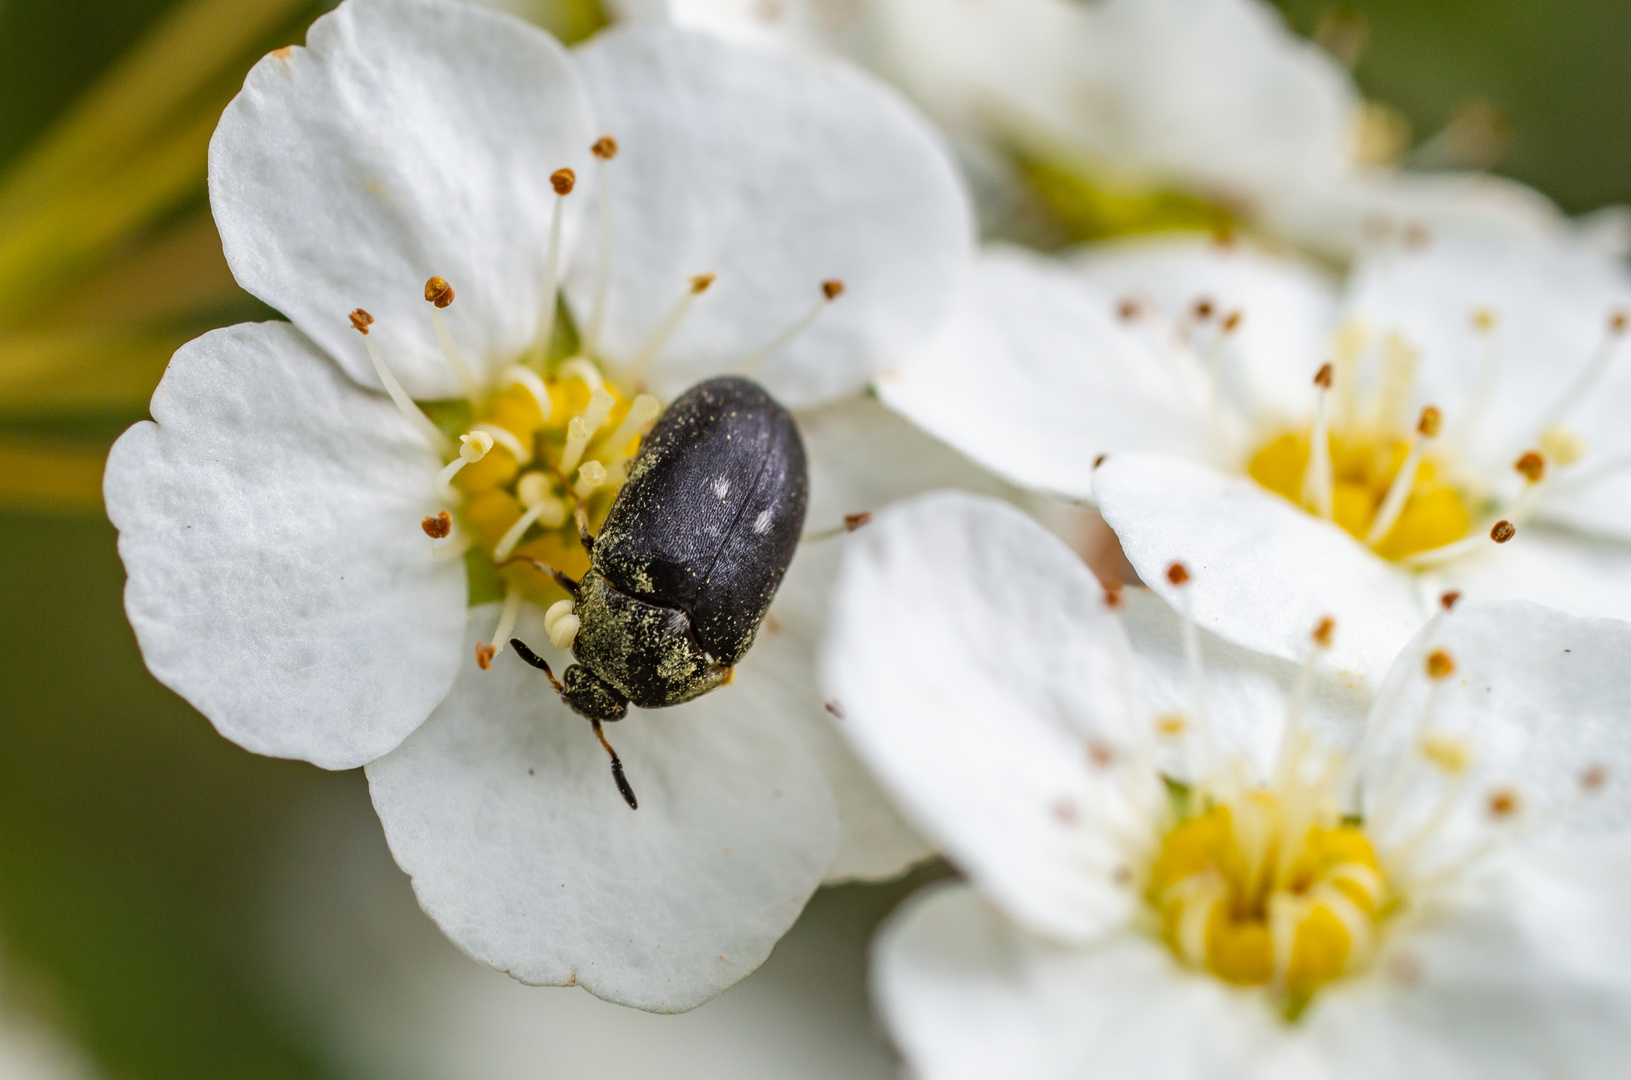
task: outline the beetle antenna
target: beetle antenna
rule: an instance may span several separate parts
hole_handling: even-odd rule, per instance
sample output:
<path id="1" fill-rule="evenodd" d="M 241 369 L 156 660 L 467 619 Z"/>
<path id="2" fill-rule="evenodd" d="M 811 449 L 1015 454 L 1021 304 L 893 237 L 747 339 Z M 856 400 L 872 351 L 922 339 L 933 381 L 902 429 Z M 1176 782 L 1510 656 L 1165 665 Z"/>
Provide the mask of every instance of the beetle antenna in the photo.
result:
<path id="1" fill-rule="evenodd" d="M 517 654 L 523 661 L 544 673 L 557 693 L 564 693 L 564 688 L 560 681 L 554 676 L 549 664 L 518 638 L 510 638 L 510 644 Z"/>
<path id="2" fill-rule="evenodd" d="M 549 576 L 574 599 L 578 596 L 579 582 L 541 560 L 529 555 L 516 554 L 495 565 L 499 569 L 517 562 L 524 562 L 530 564 L 540 572 Z"/>
<path id="3" fill-rule="evenodd" d="M 593 550 L 594 540 L 589 532 L 586 509 L 580 499 L 576 506 L 574 515 L 581 543 L 586 552 L 592 554 Z"/>
<path id="4" fill-rule="evenodd" d="M 591 717 L 590 721 L 596 736 L 611 759 L 611 769 L 614 780 L 623 798 L 632 810 L 638 809 L 637 799 L 625 775 L 621 760 L 604 735 L 600 719 Z"/>

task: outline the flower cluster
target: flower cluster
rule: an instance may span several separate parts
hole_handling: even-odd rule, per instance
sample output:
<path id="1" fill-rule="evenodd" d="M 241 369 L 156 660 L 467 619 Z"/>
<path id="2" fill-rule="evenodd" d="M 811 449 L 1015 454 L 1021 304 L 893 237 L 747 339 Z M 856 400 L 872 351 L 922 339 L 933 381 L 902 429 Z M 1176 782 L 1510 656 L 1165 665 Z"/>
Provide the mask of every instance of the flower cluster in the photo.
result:
<path id="1" fill-rule="evenodd" d="M 939 851 L 963 876 L 911 900 L 878 939 L 875 990 L 895 1038 L 922 1077 L 1615 1076 L 1631 1030 L 1631 473 L 1630 272 L 1577 227 L 1356 170 L 1352 141 L 1374 120 L 1330 61 L 1247 0 L 1097 5 L 876 0 L 848 30 L 792 3 L 778 46 L 744 45 L 742 5 L 672 0 L 571 50 L 517 19 L 451 0 L 349 0 L 256 66 L 210 145 L 210 202 L 235 279 L 289 320 L 230 327 L 186 345 L 108 461 L 104 493 L 128 573 L 126 605 L 149 668 L 240 746 L 329 768 L 364 767 L 386 838 L 425 910 L 466 953 L 529 984 L 570 985 L 653 1012 L 691 1009 L 750 973 L 824 881 L 888 877 Z M 836 44 L 892 75 L 952 131 L 966 165 L 997 144 L 1016 161 L 1169 185 L 1348 264 L 1343 270 L 1226 229 L 1040 254 L 1010 245 L 975 251 L 971 201 L 942 138 L 894 91 L 820 50 Z M 1095 528 L 1095 571 L 1037 519 Z"/>

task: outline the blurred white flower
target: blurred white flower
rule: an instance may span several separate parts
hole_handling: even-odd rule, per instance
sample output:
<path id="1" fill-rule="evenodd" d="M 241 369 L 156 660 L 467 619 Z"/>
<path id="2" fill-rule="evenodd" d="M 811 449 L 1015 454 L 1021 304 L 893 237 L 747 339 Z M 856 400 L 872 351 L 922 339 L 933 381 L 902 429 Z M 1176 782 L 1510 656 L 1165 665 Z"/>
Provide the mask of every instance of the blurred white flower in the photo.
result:
<path id="1" fill-rule="evenodd" d="M 644 800 L 638 815 L 623 807 L 590 732 L 529 668 L 494 656 L 513 631 L 542 644 L 553 583 L 530 567 L 499 567 L 511 554 L 535 555 L 571 573 L 583 557 L 568 508 L 576 498 L 604 514 L 636 442 L 668 398 L 708 374 L 749 370 L 789 406 L 815 406 L 854 397 L 882 360 L 936 323 L 971 249 L 971 223 L 957 178 L 931 130 L 892 94 L 841 65 L 776 60 L 670 27 L 630 28 L 600 36 L 570 56 L 553 39 L 503 14 L 431 0 L 351 0 L 313 25 L 307 48 L 278 49 L 255 67 L 211 143 L 211 204 L 237 281 L 293 320 L 218 330 L 179 351 L 153 399 L 154 420 L 127 431 L 109 458 L 105 494 L 129 577 L 125 601 L 149 668 L 243 747 L 340 769 L 366 764 L 385 829 L 425 908 L 468 953 L 529 983 L 577 984 L 610 999 L 661 1011 L 693 1007 L 757 967 L 827 872 L 890 873 L 923 851 L 832 747 L 834 783 L 861 792 L 842 820 L 848 863 L 832 864 L 842 821 L 808 738 L 827 739 L 806 650 L 740 666 L 737 683 L 657 722 L 626 724 L 618 743 Z M 822 446 L 812 432 L 811 456 L 839 478 L 854 440 Z M 813 493 L 817 506 L 844 505 L 869 487 Z M 894 461 L 855 463 L 888 477 Z"/>
<path id="2" fill-rule="evenodd" d="M 1409 145 L 1408 125 L 1392 110 L 1364 102 L 1347 71 L 1329 53 L 1291 31 L 1273 5 L 1253 0 L 612 0 L 609 7 L 629 19 L 667 18 L 745 42 L 833 51 L 866 64 L 910 93 L 952 134 L 981 190 L 1013 187 L 1015 166 L 1052 191 L 1055 208 L 1082 219 L 1096 235 L 1233 218 L 1341 259 L 1353 254 L 1368 227 L 1457 222 L 1527 235 L 1558 231 L 1564 220 L 1547 198 L 1519 184 L 1475 171 L 1448 171 L 1459 156 L 1439 154 L 1436 172 L 1402 170 L 1392 163 Z M 1432 143 L 1460 147 L 1483 135 L 1475 164 L 1487 166 L 1498 120 L 1487 106 Z"/>
<path id="3" fill-rule="evenodd" d="M 1617 1077 L 1631 1043 L 1631 821 L 1631 740 L 1630 625 L 1574 618 L 1523 602 L 1464 604 L 1433 620 L 1399 655 L 1367 718 L 1331 688 L 1321 647 L 1344 632 L 1340 617 L 1313 626 L 1301 668 L 1216 642 L 1138 589 L 1105 594 L 1072 554 L 1028 518 L 1002 503 L 946 493 L 888 509 L 851 545 L 840 577 L 822 681 L 845 709 L 849 739 L 909 814 L 967 875 L 969 884 L 935 889 L 898 914 L 875 947 L 874 991 L 898 1044 L 924 1080 L 985 1077 L 1306 1077 L 1359 1080 L 1407 1075 Z"/>
<path id="4" fill-rule="evenodd" d="M 1631 617 L 1631 433 L 1620 419 L 1631 398 L 1631 369 L 1625 365 L 1631 281 L 1621 264 L 1575 245 L 1448 229 L 1373 247 L 1340 292 L 1321 269 L 1251 247 L 1186 240 L 1133 241 L 1084 251 L 1068 263 L 1001 248 L 984 255 L 944 328 L 878 383 L 883 401 L 995 472 L 1025 487 L 1098 504 L 1142 580 L 1173 599 L 1161 571 L 1179 556 L 1205 570 L 1194 588 L 1197 620 L 1233 642 L 1287 658 L 1300 657 L 1305 628 L 1324 611 L 1342 611 L 1346 629 L 1332 662 L 1360 677 L 1377 678 L 1447 588 L 1475 598 L 1528 598 L 1580 614 Z"/>

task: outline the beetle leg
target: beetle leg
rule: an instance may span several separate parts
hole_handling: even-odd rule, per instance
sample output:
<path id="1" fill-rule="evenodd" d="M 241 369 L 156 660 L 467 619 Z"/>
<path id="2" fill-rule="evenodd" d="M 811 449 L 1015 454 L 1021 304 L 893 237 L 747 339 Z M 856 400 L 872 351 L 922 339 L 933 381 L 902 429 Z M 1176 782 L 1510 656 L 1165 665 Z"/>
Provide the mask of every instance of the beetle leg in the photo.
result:
<path id="1" fill-rule="evenodd" d="M 555 677 L 548 663 L 518 638 L 510 638 L 510 644 L 520 658 L 525 662 L 544 673 L 557 693 L 564 693 L 564 688 L 560 681 Z"/>
<path id="2" fill-rule="evenodd" d="M 636 797 L 626 778 L 620 758 L 604 736 L 600 719 L 589 718 L 596 736 L 610 757 L 612 774 L 620 793 L 631 809 L 637 809 L 638 805 Z"/>
<path id="3" fill-rule="evenodd" d="M 548 575 L 575 600 L 578 596 L 579 582 L 544 562 L 532 556 L 521 554 L 516 554 L 496 565 L 500 569 L 516 562 L 527 562 L 540 572 Z"/>
<path id="4" fill-rule="evenodd" d="M 580 500 L 575 509 L 575 518 L 581 543 L 587 553 L 592 554 L 593 550 L 594 539 L 589 533 L 586 509 Z"/>

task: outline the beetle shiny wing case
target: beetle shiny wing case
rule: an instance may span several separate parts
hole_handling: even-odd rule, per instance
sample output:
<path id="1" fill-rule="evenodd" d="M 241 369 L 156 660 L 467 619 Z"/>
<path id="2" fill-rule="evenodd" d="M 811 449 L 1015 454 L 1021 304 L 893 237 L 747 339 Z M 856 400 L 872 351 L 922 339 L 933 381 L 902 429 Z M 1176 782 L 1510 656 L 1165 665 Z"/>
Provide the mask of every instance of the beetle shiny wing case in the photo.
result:
<path id="1" fill-rule="evenodd" d="M 803 527 L 808 495 L 807 462 L 801 437 L 790 414 L 753 381 L 728 375 L 697 384 L 671 404 L 642 444 L 627 481 L 594 543 L 593 564 L 608 581 L 631 596 L 682 609 L 690 616 L 699 643 L 722 665 L 735 665 L 747 651 L 792 557 Z"/>

